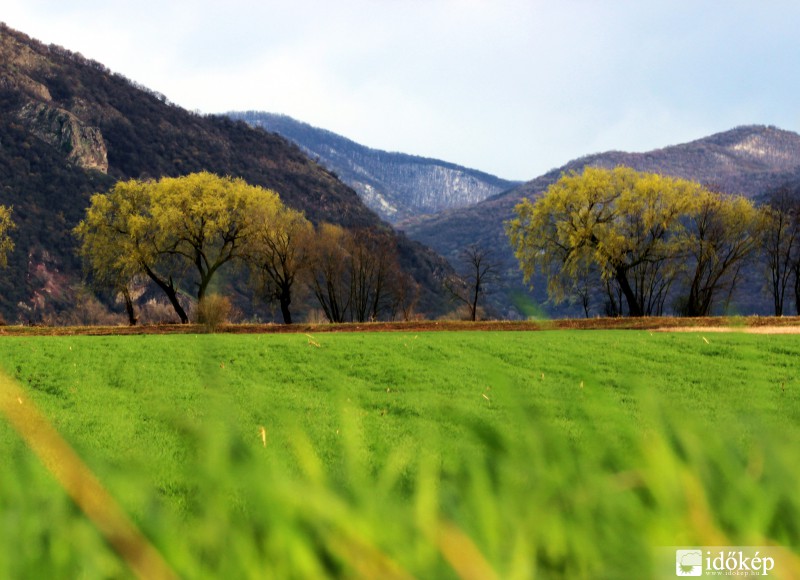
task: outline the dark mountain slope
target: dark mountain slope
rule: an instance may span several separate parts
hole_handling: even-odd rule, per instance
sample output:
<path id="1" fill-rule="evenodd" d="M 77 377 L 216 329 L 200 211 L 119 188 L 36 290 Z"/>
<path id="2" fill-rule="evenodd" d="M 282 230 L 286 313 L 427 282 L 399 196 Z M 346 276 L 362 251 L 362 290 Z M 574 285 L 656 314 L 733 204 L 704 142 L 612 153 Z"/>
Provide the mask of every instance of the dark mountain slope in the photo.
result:
<path id="1" fill-rule="evenodd" d="M 800 135 L 772 127 L 745 126 L 688 143 L 642 153 L 607 152 L 580 158 L 518 187 L 467 208 L 442 212 L 433 216 L 409 220 L 396 225 L 412 238 L 430 246 L 451 261 L 457 260 L 459 252 L 468 244 L 475 243 L 494 249 L 502 265 L 504 290 L 495 297 L 496 304 L 507 316 L 519 314 L 511 305 L 511 293 L 522 289 L 521 276 L 504 232 L 504 222 L 512 218 L 514 206 L 524 197 L 534 198 L 542 193 L 565 172 L 580 171 L 587 166 L 611 168 L 622 164 L 641 171 L 655 172 L 695 180 L 721 191 L 755 197 L 770 189 L 797 178 L 800 173 Z M 541 302 L 545 297 L 543 292 L 537 290 L 536 299 Z"/>
<path id="2" fill-rule="evenodd" d="M 438 160 L 368 148 L 327 130 L 317 128 L 284 115 L 250 111 L 242 113 L 228 113 L 232 118 L 239 119 L 282 135 L 293 142 L 355 189 L 368 206 L 391 223 L 411 217 L 472 205 L 493 195 L 510 189 L 519 184 L 475 170 Z"/>
<path id="3" fill-rule="evenodd" d="M 0 309 L 7 318 L 17 319 L 21 302 L 24 315 L 48 302 L 56 302 L 64 284 L 79 280 L 80 274 L 70 230 L 81 218 L 91 192 L 104 191 L 118 179 L 185 175 L 200 170 L 245 178 L 250 183 L 275 189 L 288 204 L 304 211 L 312 221 L 327 220 L 350 227 L 389 228 L 362 203 L 356 193 L 282 137 L 221 116 L 199 116 L 169 103 L 165 97 L 140 86 L 94 62 L 56 46 L 47 46 L 0 24 L 0 203 L 14 205 L 14 218 L 19 227 L 14 236 L 17 247 L 10 259 L 10 268 L 0 274 Z M 436 310 L 441 299 L 431 282 L 436 270 L 447 267 L 436 255 L 401 235 L 395 237 L 406 268 L 421 268 L 414 274 L 425 285 L 422 307 Z"/>

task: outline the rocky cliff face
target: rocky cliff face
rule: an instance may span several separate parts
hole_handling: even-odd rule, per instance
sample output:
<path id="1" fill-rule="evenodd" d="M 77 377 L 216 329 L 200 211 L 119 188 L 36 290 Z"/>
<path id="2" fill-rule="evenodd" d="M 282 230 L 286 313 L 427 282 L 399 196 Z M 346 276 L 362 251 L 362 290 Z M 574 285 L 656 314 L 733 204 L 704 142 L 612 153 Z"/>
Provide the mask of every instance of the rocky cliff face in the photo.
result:
<path id="1" fill-rule="evenodd" d="M 233 118 L 244 120 L 250 124 L 279 134 L 292 141 L 351 186 L 371 209 L 392 224 L 406 219 L 450 209 L 467 207 L 513 187 L 518 184 L 475 170 L 438 160 L 371 149 L 328 131 L 316 128 L 283 115 L 258 112 L 228 113 Z"/>
<path id="2" fill-rule="evenodd" d="M 58 76 L 48 55 L 36 50 L 28 44 L 17 42 L 10 30 L 0 32 L 0 50 L 6 62 L 0 73 L 0 89 L 7 93 L 15 93 L 21 97 L 21 104 L 16 113 L 17 119 L 35 136 L 61 152 L 68 161 L 83 169 L 97 170 L 106 173 L 108 169 L 108 153 L 102 133 L 98 127 L 89 125 L 66 107 L 77 104 L 72 98 L 64 103 L 63 89 L 65 85 Z M 47 51 L 57 52 L 62 49 L 51 47 Z"/>
<path id="3" fill-rule="evenodd" d="M 108 153 L 103 136 L 99 128 L 86 125 L 75 115 L 63 109 L 40 102 L 31 102 L 22 107 L 17 116 L 28 128 L 37 137 L 61 151 L 69 162 L 74 163 L 83 169 L 97 170 L 107 174 L 108 168 Z"/>

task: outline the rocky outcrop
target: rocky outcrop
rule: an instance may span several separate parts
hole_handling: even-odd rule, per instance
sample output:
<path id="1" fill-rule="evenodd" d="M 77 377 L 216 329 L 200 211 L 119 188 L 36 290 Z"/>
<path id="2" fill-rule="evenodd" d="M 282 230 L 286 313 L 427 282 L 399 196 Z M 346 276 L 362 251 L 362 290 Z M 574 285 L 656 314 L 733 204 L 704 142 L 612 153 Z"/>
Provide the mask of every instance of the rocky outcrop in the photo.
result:
<path id="1" fill-rule="evenodd" d="M 57 55 L 75 58 L 59 47 L 54 46 L 46 47 L 0 24 L 0 52 L 4 61 L 0 71 L 0 89 L 6 97 L 14 94 L 17 105 L 11 109 L 19 121 L 36 137 L 60 151 L 69 162 L 83 169 L 100 171 L 104 173 L 108 171 L 107 147 L 100 129 L 88 123 L 69 109 L 78 101 L 72 98 L 67 82 L 59 76 L 51 57 Z"/>
<path id="2" fill-rule="evenodd" d="M 68 161 L 88 170 L 97 170 L 107 174 L 108 168 L 108 161 L 107 150 L 102 134 L 98 128 L 86 125 L 75 115 L 63 109 L 51 106 L 44 103 L 28 103 L 18 112 L 19 119 L 28 126 L 29 130 L 40 139 L 55 147 L 65 154 Z"/>

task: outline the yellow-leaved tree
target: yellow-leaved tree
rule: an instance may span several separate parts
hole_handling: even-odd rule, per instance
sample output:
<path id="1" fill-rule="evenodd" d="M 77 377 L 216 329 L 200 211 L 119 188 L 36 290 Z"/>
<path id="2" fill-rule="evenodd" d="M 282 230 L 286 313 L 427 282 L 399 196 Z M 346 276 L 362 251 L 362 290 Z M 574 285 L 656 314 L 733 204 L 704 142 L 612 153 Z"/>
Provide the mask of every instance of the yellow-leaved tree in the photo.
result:
<path id="1" fill-rule="evenodd" d="M 313 226 L 300 211 L 285 206 L 276 199 L 259 204 L 252 215 L 252 236 L 246 252 L 246 258 L 251 268 L 254 284 L 268 300 L 279 304 L 284 323 L 292 324 L 291 306 L 297 288 L 302 285 L 297 283 L 307 273 L 314 234 Z"/>
<path id="2" fill-rule="evenodd" d="M 618 167 L 612 170 L 588 167 L 582 172 L 565 174 L 535 201 L 525 199 L 515 207 L 516 217 L 506 223 L 506 230 L 526 281 L 530 282 L 537 271 L 547 278 L 549 297 L 556 302 L 587 292 L 587 287 L 606 292 L 612 313 L 637 316 L 662 314 L 668 297 L 676 298 L 672 285 L 689 280 L 688 288 L 680 298 L 686 311 L 700 315 L 709 313 L 714 297 L 723 289 L 732 287 L 736 279 L 733 273 L 756 245 L 745 240 L 748 235 L 757 235 L 757 217 L 751 203 L 742 198 L 719 195 L 692 181 L 636 171 L 627 167 Z"/>
<path id="3" fill-rule="evenodd" d="M 260 207 L 281 204 L 278 194 L 273 191 L 247 184 L 244 180 L 217 176 L 206 171 L 176 178 L 163 178 L 157 181 L 130 180 L 117 183 L 107 194 L 94 194 L 85 217 L 74 230 L 80 242 L 79 251 L 87 268 L 98 282 L 123 291 L 135 275 L 145 275 L 165 293 L 182 323 L 190 320 L 178 298 L 179 289 L 193 288 L 197 300 L 202 300 L 214 276 L 222 266 L 243 256 L 255 230 L 254 217 L 261 213 Z"/>
<path id="4" fill-rule="evenodd" d="M 12 208 L 6 206 L 0 205 L 0 267 L 6 267 L 9 253 L 14 250 L 14 244 L 11 238 L 10 233 L 16 226 L 11 217 L 12 212 Z"/>
<path id="5" fill-rule="evenodd" d="M 687 238 L 686 253 L 688 288 L 679 305 L 679 313 L 688 316 L 708 316 L 716 298 L 724 291 L 729 297 L 741 277 L 741 264 L 762 246 L 763 233 L 767 224 L 768 216 L 766 212 L 758 210 L 750 200 L 740 196 L 721 195 L 710 191 L 704 191 L 692 208 L 687 217 L 687 227 L 691 235 Z"/>

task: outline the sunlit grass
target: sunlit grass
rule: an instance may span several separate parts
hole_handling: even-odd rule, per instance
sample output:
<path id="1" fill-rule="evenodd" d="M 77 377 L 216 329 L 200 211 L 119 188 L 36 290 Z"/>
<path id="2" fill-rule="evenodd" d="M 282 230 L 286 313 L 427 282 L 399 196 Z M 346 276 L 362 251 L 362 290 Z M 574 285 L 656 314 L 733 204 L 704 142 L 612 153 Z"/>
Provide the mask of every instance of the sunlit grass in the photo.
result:
<path id="1" fill-rule="evenodd" d="M 470 570 L 503 578 L 652 576 L 659 545 L 781 545 L 800 549 L 797 448 L 800 438 L 800 381 L 795 370 L 800 350 L 800 336 L 664 334 L 641 331 L 428 333 L 2 338 L 1 363 L 74 448 L 182 577 L 467 577 Z M 74 507 L 9 425 L 0 421 L 0 577 L 112 577 L 129 574 L 88 520 Z"/>

